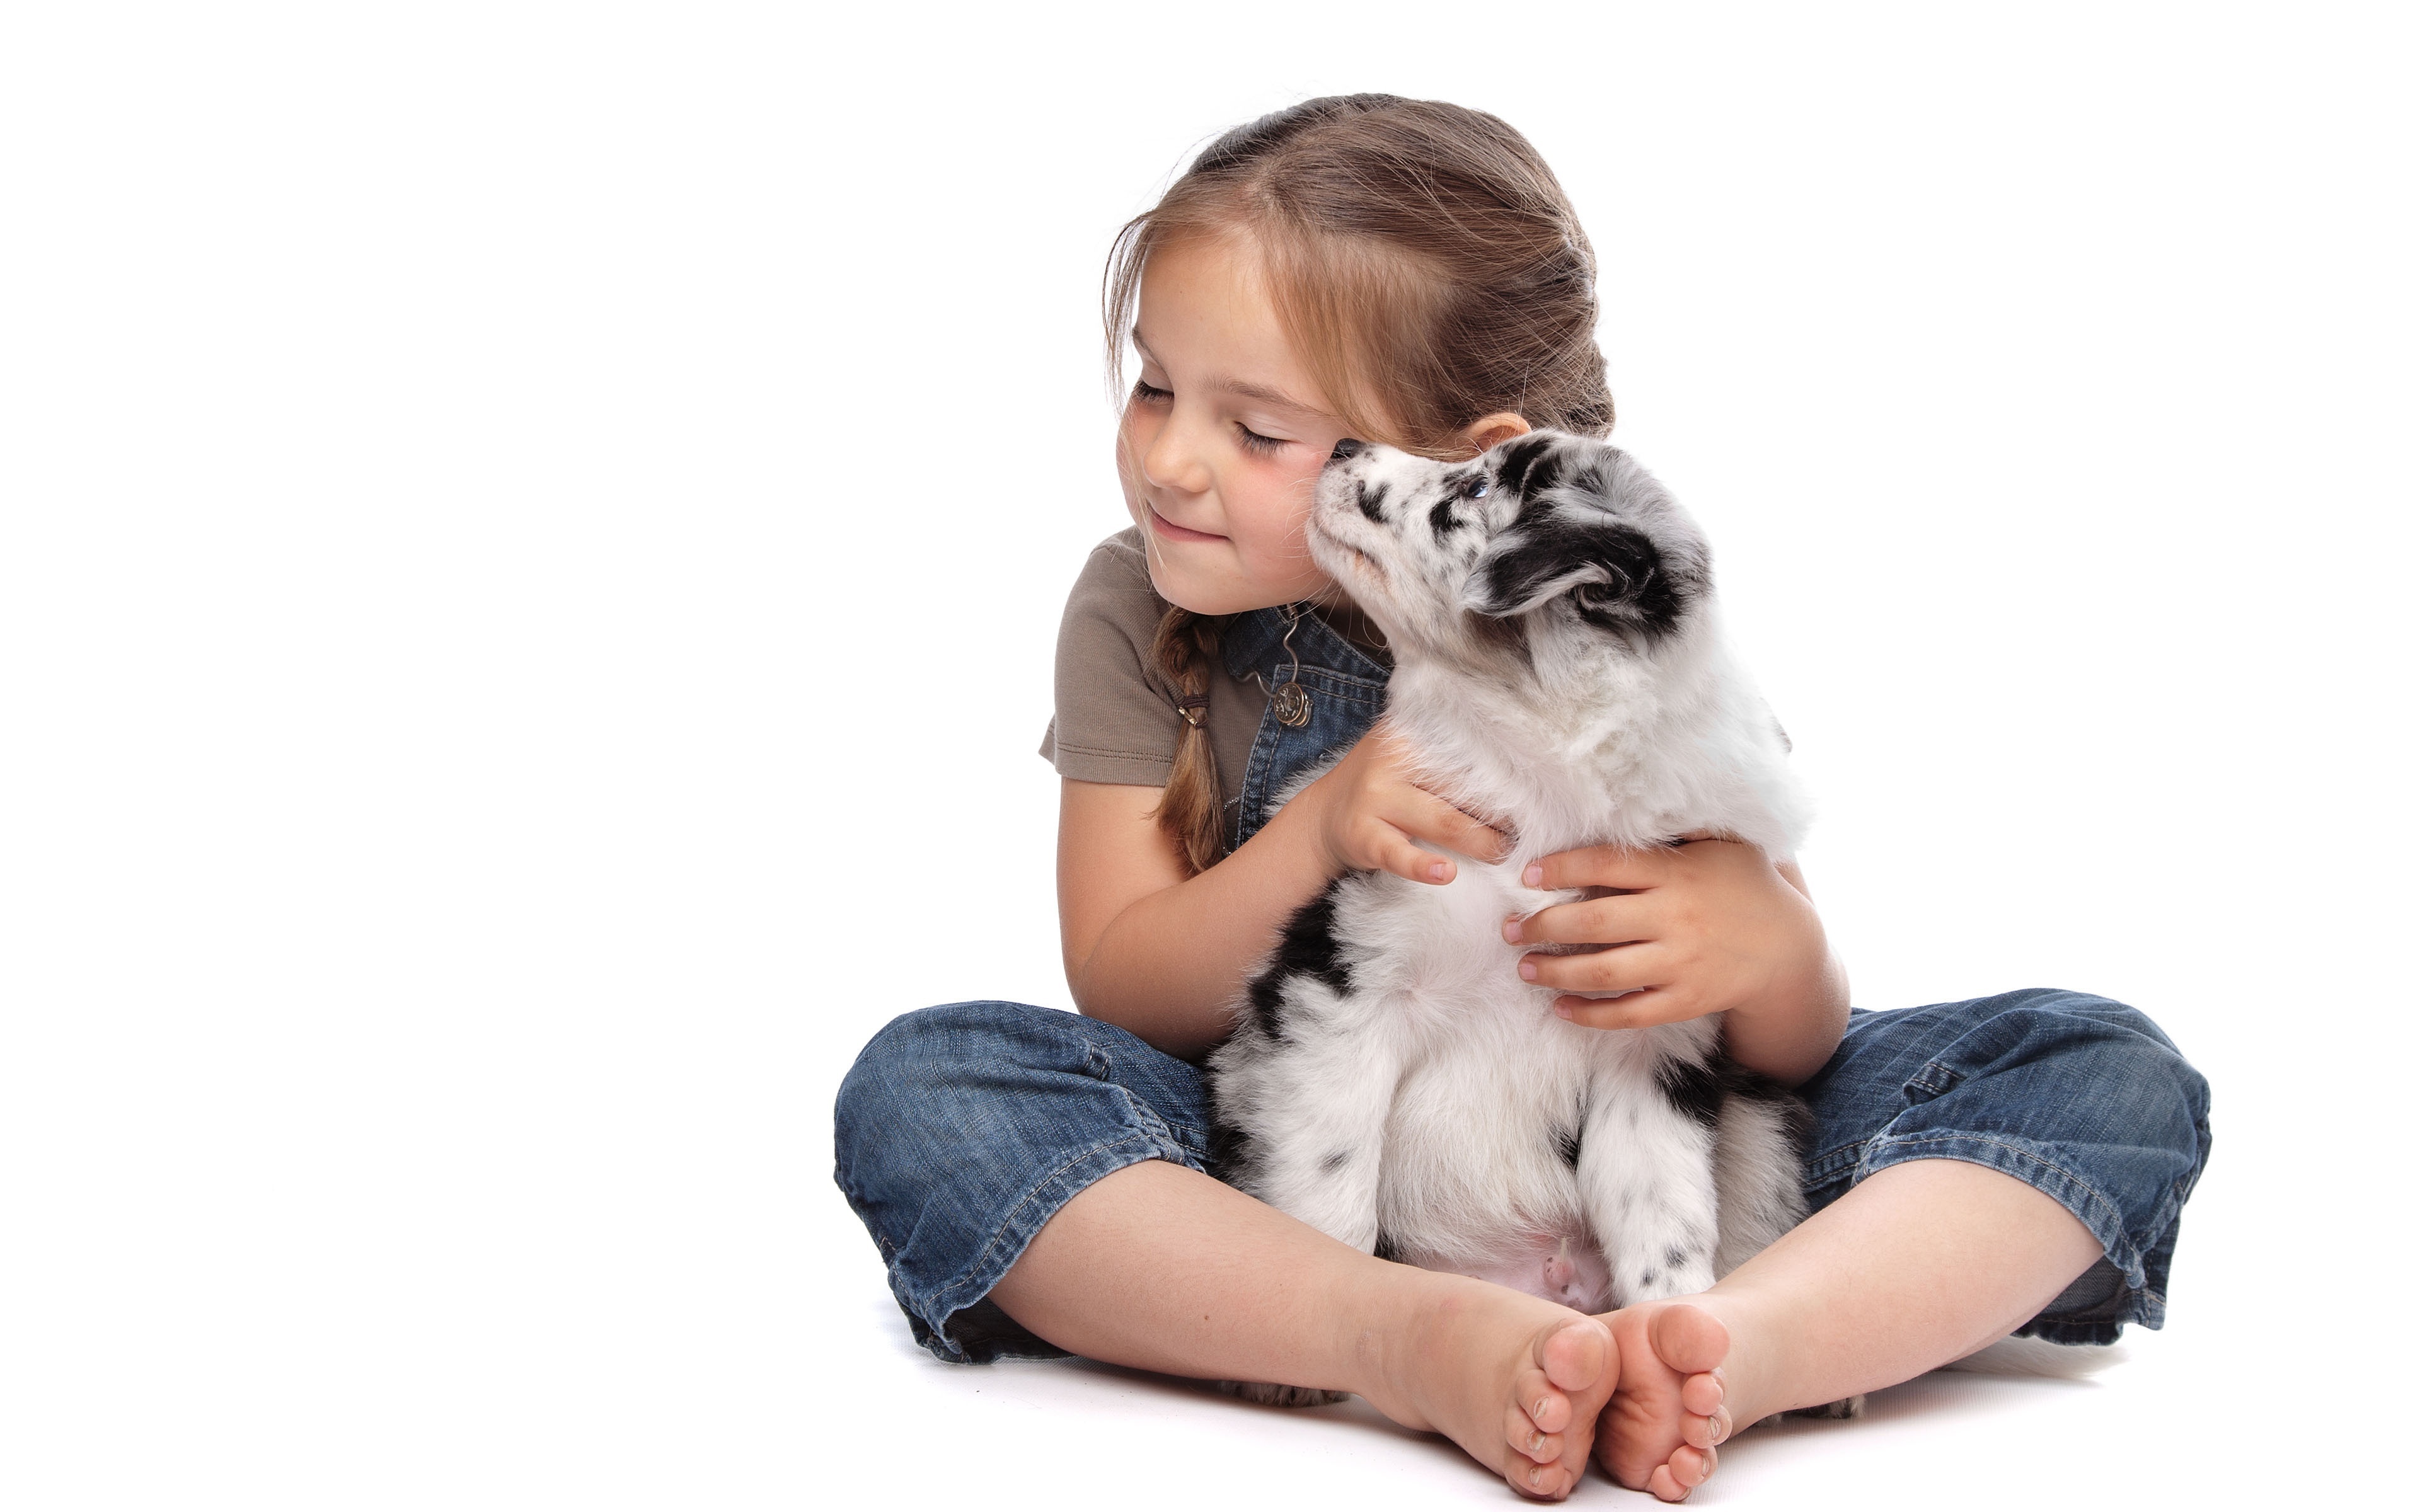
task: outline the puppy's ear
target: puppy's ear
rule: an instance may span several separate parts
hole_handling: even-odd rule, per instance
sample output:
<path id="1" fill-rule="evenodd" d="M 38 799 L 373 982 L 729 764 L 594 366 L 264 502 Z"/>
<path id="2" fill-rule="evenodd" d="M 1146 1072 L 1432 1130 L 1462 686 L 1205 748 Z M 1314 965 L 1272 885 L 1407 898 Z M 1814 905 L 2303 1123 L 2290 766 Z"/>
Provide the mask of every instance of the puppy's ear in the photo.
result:
<path id="1" fill-rule="evenodd" d="M 1687 590 L 1684 579 L 1696 577 L 1688 564 L 1670 564 L 1648 535 L 1606 510 L 1567 502 L 1549 509 L 1525 511 L 1524 517 L 1492 539 L 1474 565 L 1464 590 L 1464 607 L 1483 615 L 1500 619 L 1528 612 L 1566 594 L 1582 619 L 1608 629 L 1633 627 L 1661 635 L 1680 618 Z"/>

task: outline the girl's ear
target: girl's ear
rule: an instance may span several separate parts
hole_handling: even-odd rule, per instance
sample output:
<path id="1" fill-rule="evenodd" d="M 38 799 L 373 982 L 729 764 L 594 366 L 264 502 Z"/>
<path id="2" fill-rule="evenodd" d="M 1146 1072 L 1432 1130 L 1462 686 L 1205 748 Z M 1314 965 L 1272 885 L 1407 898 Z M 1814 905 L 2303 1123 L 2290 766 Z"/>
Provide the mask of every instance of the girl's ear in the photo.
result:
<path id="1" fill-rule="evenodd" d="M 1515 412 L 1500 411 L 1482 417 L 1463 430 L 1460 437 L 1469 446 L 1472 456 L 1481 454 L 1508 440 L 1529 433 L 1532 428 L 1524 417 Z"/>

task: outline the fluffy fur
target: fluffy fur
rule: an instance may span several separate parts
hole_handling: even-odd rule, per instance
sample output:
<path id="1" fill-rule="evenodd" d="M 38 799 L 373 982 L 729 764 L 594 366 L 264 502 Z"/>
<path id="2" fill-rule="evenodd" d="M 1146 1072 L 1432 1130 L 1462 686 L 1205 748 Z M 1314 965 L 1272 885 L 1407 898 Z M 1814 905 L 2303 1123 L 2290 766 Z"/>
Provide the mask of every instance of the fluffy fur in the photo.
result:
<path id="1" fill-rule="evenodd" d="M 1585 845 L 1656 846 L 1704 830 L 1792 855 L 1809 814 L 1787 764 L 1788 742 L 1719 634 L 1706 541 L 1658 483 L 1623 452 L 1590 438 L 1534 432 L 1455 465 L 1347 440 L 1323 472 L 1308 533 L 1311 554 L 1385 631 L 1396 660 L 1387 710 L 1432 790 L 1517 838 L 1514 855 L 1496 865 L 1465 859 L 1450 886 L 1423 886 L 1374 872 L 1345 876 L 1297 913 L 1238 1007 L 1236 1032 L 1211 1058 L 1218 1175 L 1343 1242 L 1388 1258 L 1484 1277 L 1590 1312 L 1705 1288 L 1804 1216 L 1798 1176 L 1805 1111 L 1791 1094 L 1723 1057 L 1716 1017 L 1626 1032 L 1577 1027 L 1554 1016 L 1554 991 L 1520 982 L 1500 922 L 1580 895 L 1529 890 L 1519 879 L 1531 860 Z M 1266 1400 L 1320 1399 L 1291 1388 L 1247 1388 Z"/>

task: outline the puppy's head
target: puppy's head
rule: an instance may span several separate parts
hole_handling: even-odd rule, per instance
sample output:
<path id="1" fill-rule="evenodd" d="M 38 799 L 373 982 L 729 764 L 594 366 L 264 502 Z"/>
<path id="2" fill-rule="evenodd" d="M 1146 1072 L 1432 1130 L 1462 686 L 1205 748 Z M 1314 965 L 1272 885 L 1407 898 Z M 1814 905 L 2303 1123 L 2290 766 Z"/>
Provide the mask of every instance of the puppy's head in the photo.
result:
<path id="1" fill-rule="evenodd" d="M 1381 445 L 1342 441 L 1321 475 L 1306 536 L 1313 558 L 1378 624 L 1398 650 L 1464 661 L 1486 647 L 1603 647 L 1644 654 L 1684 628 L 1710 595 L 1710 554 L 1704 538 L 1656 481 L 1623 452 L 1599 440 L 1542 430 L 1508 440 L 1469 462 L 1435 462 Z"/>

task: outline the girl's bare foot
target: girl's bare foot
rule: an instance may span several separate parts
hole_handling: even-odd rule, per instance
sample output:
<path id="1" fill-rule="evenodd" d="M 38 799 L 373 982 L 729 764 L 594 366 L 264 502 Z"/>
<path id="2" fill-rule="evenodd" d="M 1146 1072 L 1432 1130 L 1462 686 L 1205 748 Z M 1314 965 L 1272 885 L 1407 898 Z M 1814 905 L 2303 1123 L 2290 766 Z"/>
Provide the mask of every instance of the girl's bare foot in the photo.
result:
<path id="1" fill-rule="evenodd" d="M 1560 1501 L 1578 1484 L 1589 1460 L 1599 1415 L 1621 1374 L 1612 1336 L 1603 1322 L 1519 1292 L 1467 1278 L 1441 1276 L 1435 1301 L 1404 1328 L 1374 1340 L 1374 1378 L 1361 1393 L 1389 1417 L 1409 1427 L 1444 1433 L 1526 1496 Z"/>
<path id="2" fill-rule="evenodd" d="M 1730 1329 L 1697 1299 L 1644 1304 L 1606 1316 L 1620 1358 L 1619 1390 L 1601 1425 L 1596 1456 L 1606 1472 L 1625 1488 L 1646 1490 L 1665 1502 L 1679 1502 L 1714 1472 L 1716 1449 L 1735 1427 L 1726 1365 L 1733 1346 Z"/>

